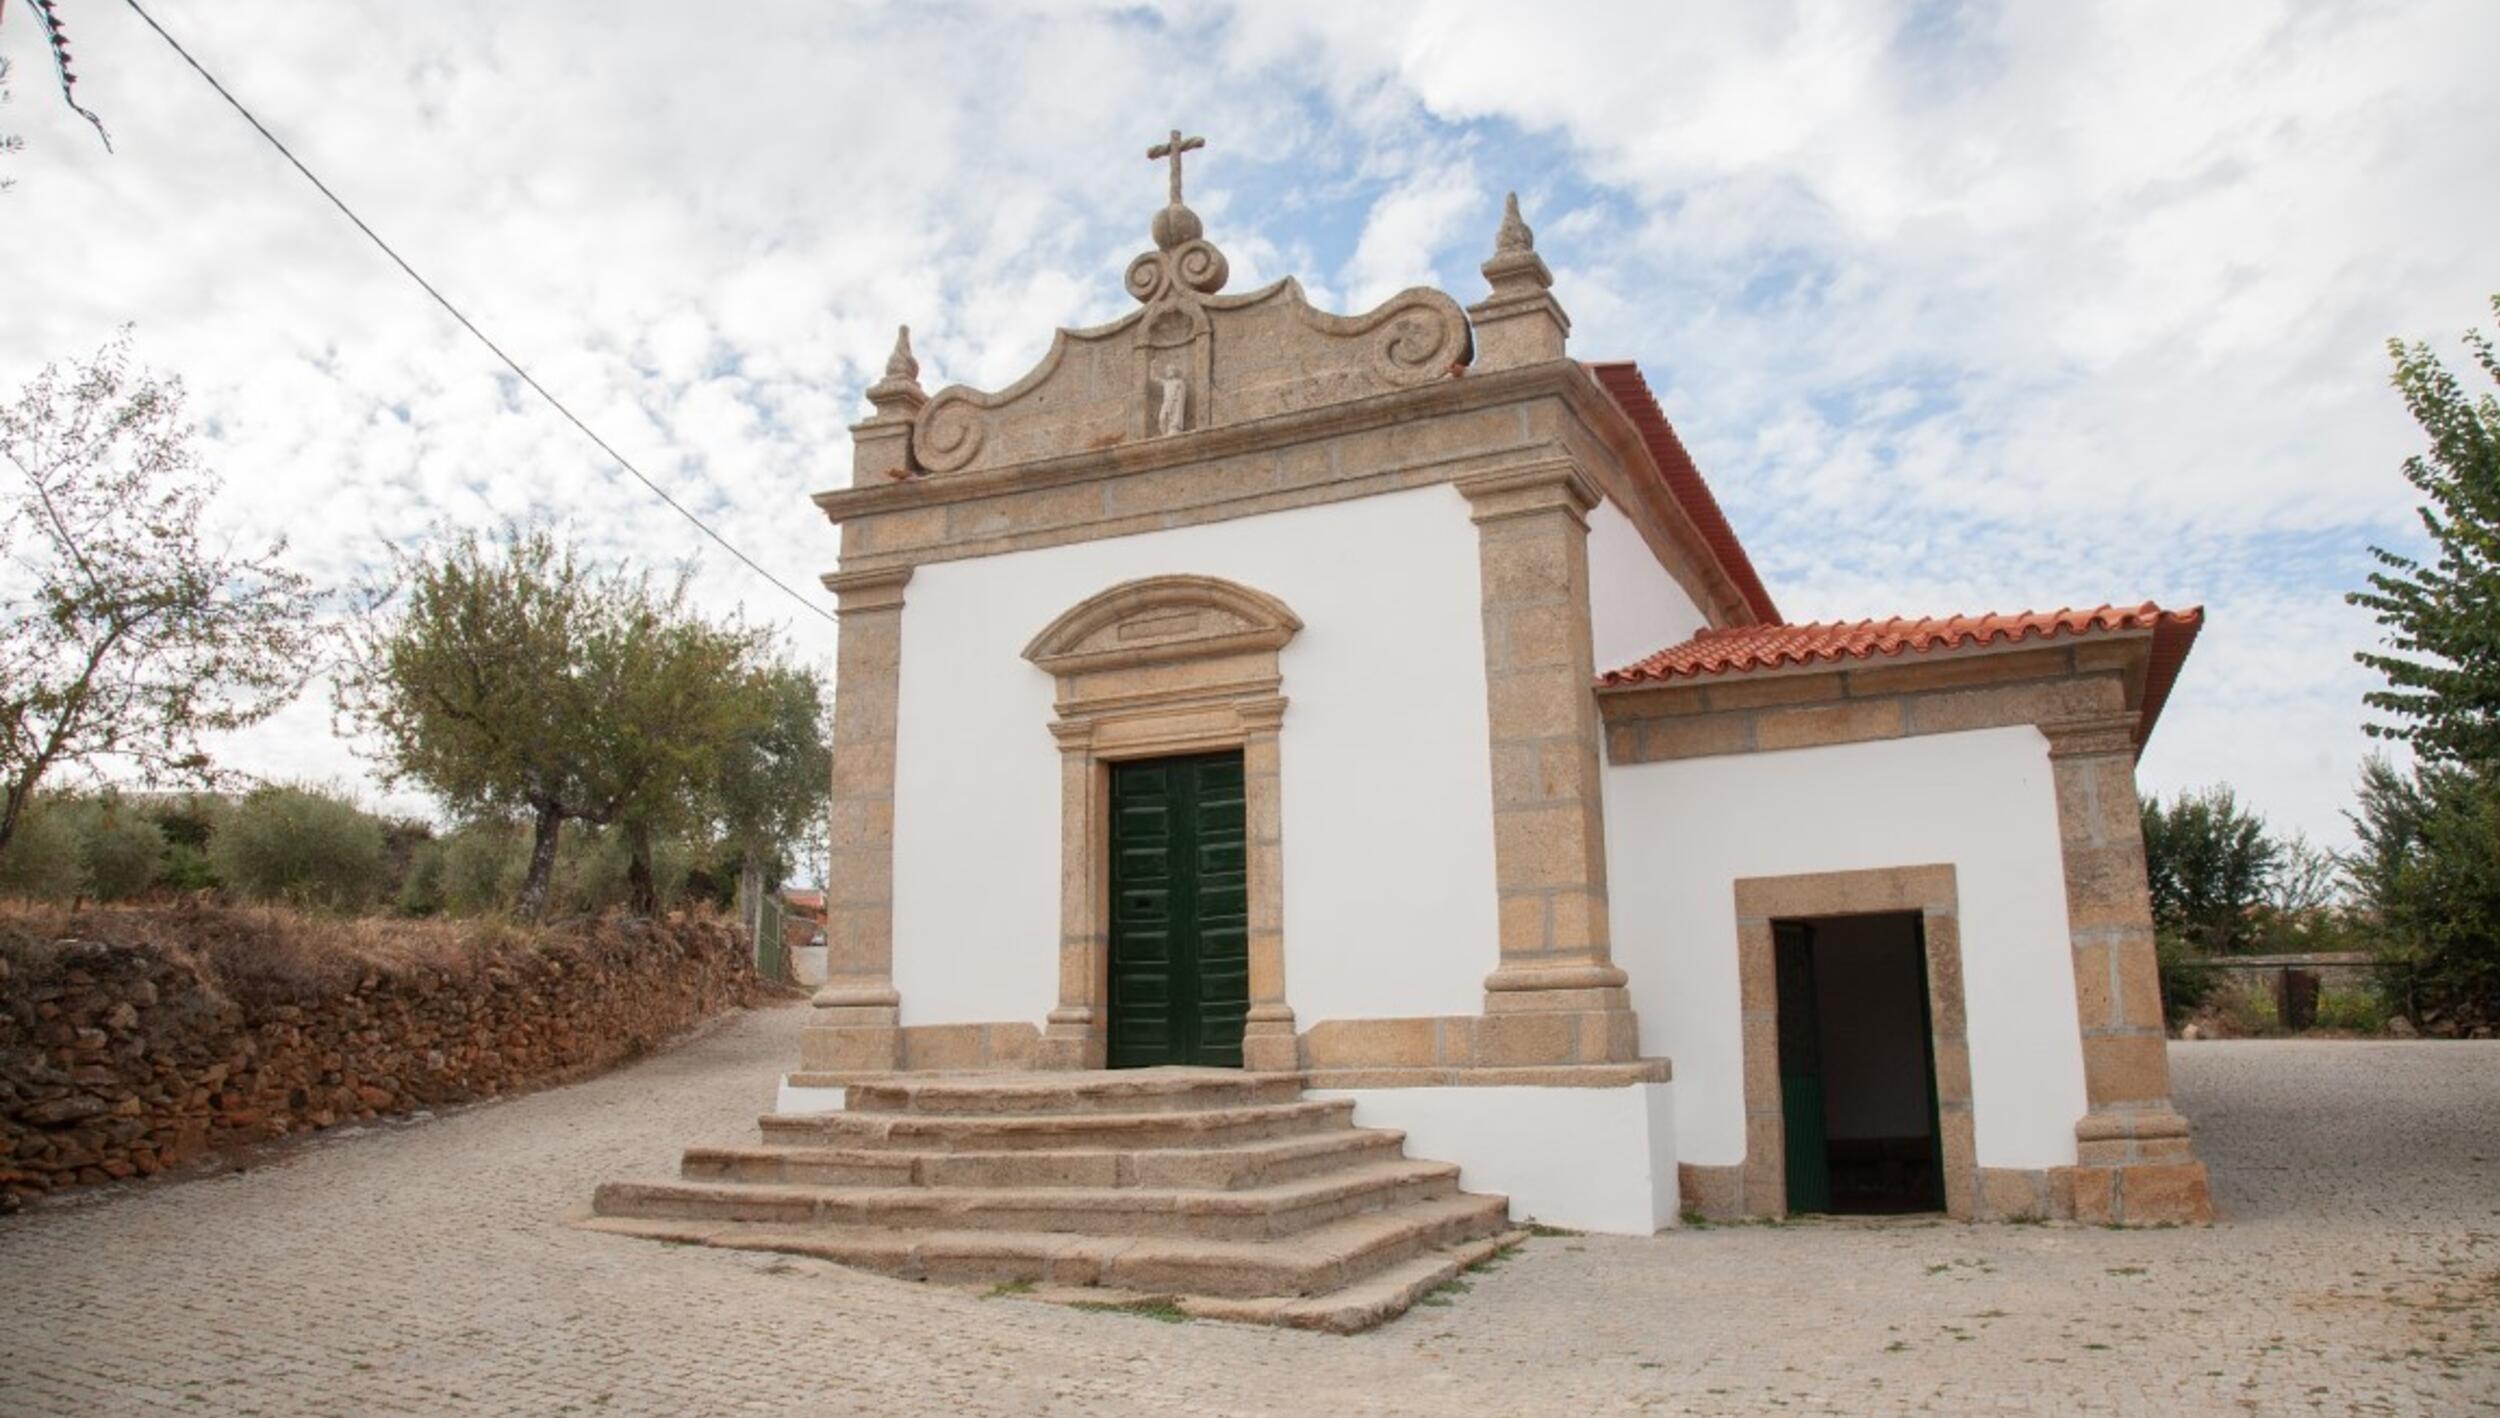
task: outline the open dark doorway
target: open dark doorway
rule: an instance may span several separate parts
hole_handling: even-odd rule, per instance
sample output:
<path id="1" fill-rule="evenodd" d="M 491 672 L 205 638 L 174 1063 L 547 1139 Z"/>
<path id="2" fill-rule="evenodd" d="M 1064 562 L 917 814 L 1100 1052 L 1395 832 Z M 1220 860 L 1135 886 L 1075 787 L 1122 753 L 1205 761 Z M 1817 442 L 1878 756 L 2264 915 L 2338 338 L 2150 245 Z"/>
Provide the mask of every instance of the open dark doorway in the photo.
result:
<path id="1" fill-rule="evenodd" d="M 1778 1032 L 1788 1209 L 1791 1213 L 1896 1214 L 1943 1210 L 1944 1189 L 1923 929 L 1917 912 L 1775 921 Z"/>

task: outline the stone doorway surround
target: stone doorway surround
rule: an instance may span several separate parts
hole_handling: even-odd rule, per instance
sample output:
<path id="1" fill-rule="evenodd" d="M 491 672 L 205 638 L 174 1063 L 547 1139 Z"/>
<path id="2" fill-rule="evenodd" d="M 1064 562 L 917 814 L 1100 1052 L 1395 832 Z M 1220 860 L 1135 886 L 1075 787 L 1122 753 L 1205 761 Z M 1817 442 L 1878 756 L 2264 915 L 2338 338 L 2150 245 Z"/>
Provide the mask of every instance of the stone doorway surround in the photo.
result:
<path id="1" fill-rule="evenodd" d="M 1056 715 L 1050 726 L 1062 762 L 1060 993 L 1032 1061 L 1044 1069 L 1099 1069 L 1105 1066 L 1108 1018 L 1109 765 L 1118 761 L 1238 749 L 1243 754 L 1247 825 L 1250 1006 L 1243 1039 L 1243 1066 L 1250 1071 L 1290 1071 L 1297 1066 L 1294 1018 L 1284 987 L 1279 733 L 1287 707 L 1277 655 L 1303 624 L 1280 599 L 1237 583 L 1198 575 L 1167 575 L 1123 582 L 1080 602 L 1042 629 L 1023 656 L 1057 680 Z"/>
<path id="2" fill-rule="evenodd" d="M 1946 1213 L 1956 1220 L 1977 1219 L 1979 1187 L 1975 1150 L 1955 871 L 1948 863 L 1745 879 L 1735 882 L 1746 1148 L 1744 1162 L 1735 1166 L 1683 1166 L 1679 1187 L 1687 1204 L 1712 1217 L 1786 1216 L 1786 1145 L 1778 1055 L 1778 1012 L 1774 960 L 1774 921 L 1913 912 L 1921 918 Z"/>

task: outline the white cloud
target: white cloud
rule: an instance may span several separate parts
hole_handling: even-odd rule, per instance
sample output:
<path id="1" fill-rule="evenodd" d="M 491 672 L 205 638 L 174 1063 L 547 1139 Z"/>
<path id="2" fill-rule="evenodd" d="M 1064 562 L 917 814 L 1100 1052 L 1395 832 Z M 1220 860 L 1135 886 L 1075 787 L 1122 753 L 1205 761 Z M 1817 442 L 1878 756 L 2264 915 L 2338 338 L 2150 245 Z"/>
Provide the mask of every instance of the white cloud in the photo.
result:
<path id="1" fill-rule="evenodd" d="M 1368 308 L 1409 287 L 1431 283 L 1438 254 L 1468 232 L 1469 218 L 1481 219 L 1484 198 L 1471 163 L 1461 162 L 1452 166 L 1418 172 L 1396 186 L 1374 204 L 1342 277 L 1356 309 Z"/>
<path id="2" fill-rule="evenodd" d="M 641 465 L 789 583 L 810 591 L 836 544 L 800 499 L 848 476 L 845 432 L 901 321 L 912 323 L 928 380 L 1003 384 L 1040 357 L 1052 328 L 1120 314 L 1119 273 L 1162 189 L 1142 150 L 1175 120 L 1211 136 L 1189 184 L 1243 284 L 1287 274 L 1350 309 L 1435 274 L 1468 300 L 1501 189 L 1522 189 L 1584 356 L 1641 358 L 1788 611 L 1814 617 L 2146 596 L 2210 602 L 2214 619 L 2144 768 L 2163 787 L 2229 776 L 2261 807 L 2328 837 L 2359 751 L 2355 619 L 2334 596 L 2362 541 L 2408 536 L 2397 465 L 2415 436 L 2384 385 L 2384 337 L 2445 334 L 2476 319 L 2494 276 L 2483 235 L 2500 223 L 2500 93 L 2486 81 L 2500 10 L 2476 0 L 2217 0 L 2209 4 L 1576 6 L 1526 19 L 1512 3 L 1021 4 L 992 6 L 449 4 L 355 13 L 264 2 L 171 8 L 164 20 L 387 235 Z M 0 270 L 0 387 L 138 320 L 142 357 L 189 380 L 235 527 L 292 531 L 302 568 L 337 583 L 428 528 L 552 514 L 604 549 L 668 563 L 703 543 L 497 372 L 124 11 L 79 14 L 84 95 L 115 127 L 111 157 L 41 89 L 29 24 L 0 25 L 21 82 L 9 120 L 29 140 L 0 221 L 41 234 Z M 357 767 L 299 714 L 235 749 L 263 771 L 336 777 Z M 831 631 L 710 551 L 699 588 L 708 603 L 785 621 L 818 654 Z"/>

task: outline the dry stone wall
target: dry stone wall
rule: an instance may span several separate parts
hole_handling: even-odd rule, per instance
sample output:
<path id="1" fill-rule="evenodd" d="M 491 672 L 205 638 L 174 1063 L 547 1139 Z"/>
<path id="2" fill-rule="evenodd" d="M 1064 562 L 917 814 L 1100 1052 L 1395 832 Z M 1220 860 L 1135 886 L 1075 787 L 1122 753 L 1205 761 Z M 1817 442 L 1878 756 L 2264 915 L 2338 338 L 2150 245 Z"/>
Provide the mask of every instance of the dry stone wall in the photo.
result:
<path id="1" fill-rule="evenodd" d="M 534 933 L 427 923 L 323 924 L 288 915 L 201 907 L 96 911 L 0 921 L 0 1212 L 53 1190 L 148 1175 L 224 1150 L 326 1127 L 494 1096 L 591 1072 L 637 1056 L 721 1012 L 755 1003 L 761 994 L 744 938 L 728 923 L 708 918 L 585 922 Z"/>

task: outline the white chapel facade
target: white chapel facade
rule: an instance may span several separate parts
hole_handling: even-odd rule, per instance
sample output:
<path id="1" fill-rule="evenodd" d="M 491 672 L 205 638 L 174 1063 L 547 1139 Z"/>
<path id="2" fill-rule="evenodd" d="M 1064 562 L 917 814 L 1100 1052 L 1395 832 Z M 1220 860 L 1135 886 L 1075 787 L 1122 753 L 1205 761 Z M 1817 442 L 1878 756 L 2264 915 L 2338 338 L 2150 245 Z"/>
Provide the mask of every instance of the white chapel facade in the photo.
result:
<path id="1" fill-rule="evenodd" d="M 1171 197 L 1125 279 L 1140 308 L 1105 326 L 1059 332 L 1039 366 L 1006 389 L 923 391 L 906 342 L 869 393 L 849 484 L 815 498 L 839 532 L 839 632 L 826 984 L 817 994 L 784 1110 L 821 1109 L 867 1083 L 942 1074 L 1196 1067 L 1290 1076 L 1509 1200 L 1515 1218 L 1634 1233 L 1705 1217 L 1863 1210 L 2157 1223 L 2209 1217 L 2205 1174 L 2169 1093 L 2133 768 L 2201 617 L 2154 607 L 1857 624 L 1786 624 L 1636 366 L 1575 359 L 1549 273 L 1513 203 L 1473 304 L 1419 287 L 1351 317 L 1314 310 L 1291 278 L 1242 293 L 1181 195 L 1175 132 Z"/>

